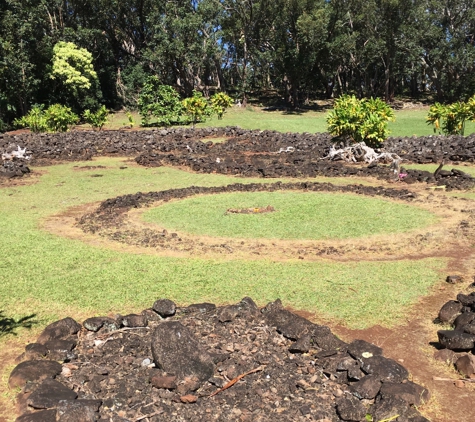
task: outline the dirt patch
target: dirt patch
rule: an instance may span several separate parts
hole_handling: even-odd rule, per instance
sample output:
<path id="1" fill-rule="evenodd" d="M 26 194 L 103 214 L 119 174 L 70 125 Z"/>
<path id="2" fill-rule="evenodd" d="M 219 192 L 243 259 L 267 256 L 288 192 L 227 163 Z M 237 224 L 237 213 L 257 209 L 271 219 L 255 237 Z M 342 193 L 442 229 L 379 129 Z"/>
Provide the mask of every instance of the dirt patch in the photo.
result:
<path id="1" fill-rule="evenodd" d="M 20 177 L 14 177 L 10 178 L 0 177 L 0 189 L 3 188 L 13 187 L 26 186 L 38 183 L 42 175 L 46 174 L 47 172 L 43 170 L 36 170 Z"/>
<path id="2" fill-rule="evenodd" d="M 475 419 L 475 410 L 473 406 L 473 397 L 475 393 L 475 385 L 468 383 L 462 383 L 463 387 L 457 386 L 456 381 L 462 378 L 454 369 L 452 365 L 438 361 L 434 357 L 436 349 L 433 344 L 437 342 L 437 330 L 442 329 L 440 325 L 434 323 L 440 308 L 448 299 L 453 297 L 461 290 L 465 290 L 473 280 L 475 265 L 475 258 L 472 254 L 463 254 L 453 253 L 446 270 L 450 274 L 458 274 L 468 281 L 459 285 L 455 285 L 442 282 L 432 288 L 432 293 L 420 299 L 418 304 L 407 310 L 406 323 L 392 328 L 377 326 L 362 330 L 355 330 L 339 325 L 331 325 L 334 332 L 343 339 L 347 341 L 356 338 L 360 338 L 384 348 L 385 354 L 403 364 L 409 371 L 414 381 L 428 388 L 432 395 L 432 400 L 421 409 L 423 414 L 433 422 L 469 421 Z M 441 381 L 436 378 L 445 378 L 453 381 Z"/>

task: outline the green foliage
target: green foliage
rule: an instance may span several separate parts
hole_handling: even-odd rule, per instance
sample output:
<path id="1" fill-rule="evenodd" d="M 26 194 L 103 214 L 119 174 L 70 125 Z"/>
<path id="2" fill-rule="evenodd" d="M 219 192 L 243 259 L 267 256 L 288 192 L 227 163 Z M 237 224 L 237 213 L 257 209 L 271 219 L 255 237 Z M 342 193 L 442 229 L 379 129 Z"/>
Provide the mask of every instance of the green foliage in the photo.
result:
<path id="1" fill-rule="evenodd" d="M 211 100 L 211 106 L 213 110 L 213 112 L 217 115 L 219 120 L 221 120 L 227 108 L 231 107 L 233 103 L 233 101 L 231 97 L 230 97 L 226 94 L 222 92 L 220 92 L 213 95 L 210 100 Z"/>
<path id="2" fill-rule="evenodd" d="M 135 122 L 132 114 L 130 113 L 132 112 L 127 111 L 126 114 L 129 124 L 130 128 L 134 128 L 133 127 L 135 124 Z"/>
<path id="3" fill-rule="evenodd" d="M 464 135 L 466 122 L 468 120 L 475 121 L 475 95 L 466 102 L 458 102 L 447 105 L 444 105 L 437 102 L 431 106 L 426 119 L 427 123 L 434 126 L 434 133 L 441 130 L 446 135 Z"/>
<path id="4" fill-rule="evenodd" d="M 72 112 L 71 108 L 58 104 L 52 104 L 49 108 L 45 110 L 45 115 L 47 130 L 51 132 L 64 132 L 68 131 L 70 127 L 77 123 L 79 120 L 78 116 Z"/>
<path id="5" fill-rule="evenodd" d="M 184 113 L 189 117 L 192 122 L 193 128 L 197 122 L 202 122 L 206 120 L 206 118 L 212 114 L 212 110 L 209 105 L 207 101 L 204 97 L 202 93 L 194 90 L 193 92 L 193 96 L 183 100 L 183 105 Z"/>
<path id="6" fill-rule="evenodd" d="M 68 131 L 70 127 L 78 122 L 78 116 L 68 107 L 58 104 L 53 104 L 46 111 L 42 105 L 37 105 L 32 108 L 29 113 L 14 122 L 17 127 L 28 127 L 31 131 L 36 133 L 41 132 L 64 132 Z"/>
<path id="7" fill-rule="evenodd" d="M 34 105 L 28 113 L 24 116 L 14 121 L 14 125 L 17 127 L 28 127 L 33 133 L 46 132 L 47 130 L 47 124 L 43 105 Z"/>
<path id="8" fill-rule="evenodd" d="M 78 48 L 74 43 L 61 41 L 56 44 L 53 49 L 53 58 L 51 78 L 54 79 L 58 78 L 63 82 L 66 87 L 75 93 L 82 90 L 88 90 L 92 86 L 91 81 L 97 79 L 97 74 L 94 70 L 92 62 L 92 54 L 83 48 Z"/>
<path id="9" fill-rule="evenodd" d="M 96 111 L 97 112 L 92 112 L 88 109 L 84 111 L 83 116 L 85 122 L 89 124 L 95 129 L 101 130 L 102 128 L 108 121 L 107 119 L 109 112 L 105 106 L 103 106 Z"/>
<path id="10" fill-rule="evenodd" d="M 385 102 L 378 98 L 363 99 L 359 100 L 355 96 L 343 95 L 335 101 L 334 108 L 327 117 L 328 131 L 332 134 L 339 137 L 348 138 L 355 142 L 364 142 L 368 145 L 374 147 L 379 147 L 389 134 L 387 127 L 388 122 L 394 120 L 394 112 Z"/>
<path id="11" fill-rule="evenodd" d="M 154 124 L 166 126 L 170 125 L 174 122 L 178 121 L 183 109 L 178 92 L 173 87 L 166 85 L 161 85 L 157 76 L 152 76 L 147 79 L 147 83 L 142 88 L 138 101 L 138 110 L 142 120 L 142 125 L 147 126 L 151 124 L 151 118 L 155 119 Z"/>

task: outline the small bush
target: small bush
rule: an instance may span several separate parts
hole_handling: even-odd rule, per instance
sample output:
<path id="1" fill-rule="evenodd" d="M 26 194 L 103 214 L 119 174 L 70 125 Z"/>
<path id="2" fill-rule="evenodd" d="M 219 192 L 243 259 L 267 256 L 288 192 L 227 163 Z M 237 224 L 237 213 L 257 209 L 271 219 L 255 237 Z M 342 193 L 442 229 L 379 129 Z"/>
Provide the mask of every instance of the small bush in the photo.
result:
<path id="1" fill-rule="evenodd" d="M 182 101 L 185 114 L 189 117 L 194 128 L 197 122 L 202 122 L 206 120 L 206 118 L 212 114 L 212 110 L 209 105 L 206 99 L 201 92 L 193 91 L 193 96 Z"/>
<path id="2" fill-rule="evenodd" d="M 221 92 L 214 94 L 211 98 L 211 106 L 213 110 L 213 112 L 217 114 L 219 120 L 221 120 L 227 108 L 231 107 L 233 103 L 233 99 L 226 94 Z"/>
<path id="3" fill-rule="evenodd" d="M 475 121 L 475 95 L 466 102 L 458 102 L 447 105 L 436 103 L 431 106 L 428 113 L 426 121 L 429 124 L 434 126 L 434 134 L 441 130 L 445 135 L 464 135 L 466 121 L 469 120 Z"/>
<path id="4" fill-rule="evenodd" d="M 47 126 L 47 131 L 54 132 L 65 132 L 69 130 L 71 126 L 75 125 L 79 120 L 78 116 L 68 107 L 58 104 L 53 104 L 44 112 Z"/>
<path id="5" fill-rule="evenodd" d="M 104 105 L 94 113 L 89 110 L 85 110 L 83 114 L 84 121 L 92 126 L 96 130 L 101 130 L 102 128 L 108 121 L 107 119 L 109 112 Z"/>
<path id="6" fill-rule="evenodd" d="M 131 127 L 132 129 L 135 124 L 135 122 L 132 114 L 128 111 L 127 110 L 126 115 L 128 119 L 130 129 Z"/>
<path id="7" fill-rule="evenodd" d="M 183 109 L 179 94 L 173 87 L 166 85 L 161 85 L 157 76 L 152 76 L 147 79 L 147 83 L 142 88 L 138 101 L 138 111 L 141 116 L 143 126 L 149 126 L 153 117 L 157 121 L 154 123 L 158 125 L 169 126 L 174 122 L 178 121 L 183 111 Z"/>
<path id="8" fill-rule="evenodd" d="M 14 119 L 14 126 L 23 128 L 26 127 L 30 129 L 33 133 L 46 132 L 48 129 L 43 107 L 44 109 L 43 105 L 34 105 L 28 113 L 24 116 L 18 119 Z"/>
<path id="9" fill-rule="evenodd" d="M 55 104 L 44 110 L 44 105 L 37 105 L 33 106 L 29 113 L 21 118 L 14 121 L 15 126 L 20 127 L 28 127 L 31 131 L 36 133 L 43 132 L 65 132 L 69 130 L 71 126 L 77 123 L 79 119 L 77 115 L 68 107 L 59 104 Z"/>
<path id="10" fill-rule="evenodd" d="M 330 113 L 327 119 L 328 131 L 333 135 L 349 139 L 353 142 L 363 142 L 372 147 L 379 147 L 389 134 L 387 127 L 387 123 L 394 120 L 394 112 L 386 103 L 378 98 L 363 99 L 359 100 L 354 96 L 344 95 L 335 101 L 334 108 Z"/>

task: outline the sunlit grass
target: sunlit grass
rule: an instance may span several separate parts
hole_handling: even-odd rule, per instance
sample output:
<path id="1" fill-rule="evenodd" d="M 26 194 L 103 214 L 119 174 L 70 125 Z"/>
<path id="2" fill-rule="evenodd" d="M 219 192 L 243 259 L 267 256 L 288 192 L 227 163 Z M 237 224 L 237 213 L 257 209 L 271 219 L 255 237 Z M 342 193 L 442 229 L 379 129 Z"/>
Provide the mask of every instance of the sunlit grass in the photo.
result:
<path id="1" fill-rule="evenodd" d="M 326 119 L 329 111 L 303 111 L 294 113 L 283 111 L 265 111 L 262 107 L 252 106 L 245 108 L 233 107 L 227 111 L 221 121 L 215 116 L 209 118 L 206 122 L 198 124 L 197 127 L 213 127 L 236 126 L 246 129 L 275 130 L 280 132 L 317 133 L 323 133 L 327 131 Z M 428 108 L 408 110 L 395 110 L 396 121 L 387 124 L 392 136 L 421 136 L 434 135 L 433 127 L 426 123 Z M 109 123 L 104 127 L 110 129 L 125 129 L 129 127 L 129 122 L 125 112 L 119 112 L 109 116 Z M 466 122 L 465 136 L 475 132 L 475 122 Z M 141 119 L 139 113 L 133 112 L 132 114 L 135 122 L 134 129 L 140 128 Z"/>
<path id="2" fill-rule="evenodd" d="M 246 238 L 296 239 L 343 239 L 406 231 L 435 223 L 435 216 L 424 210 L 404 204 L 400 204 L 377 198 L 372 198 L 348 194 L 279 191 L 275 192 L 231 193 L 194 197 L 175 202 L 164 204 L 145 213 L 143 217 L 146 221 L 155 222 L 170 230 L 200 235 Z M 244 214 L 238 213 L 227 213 L 227 209 L 246 209 L 263 208 L 269 205 L 274 206 L 275 212 Z"/>
<path id="3" fill-rule="evenodd" d="M 7 317 L 17 318 L 35 313 L 42 325 L 51 320 L 76 313 L 80 315 L 135 311 L 151 306 L 156 298 L 167 297 L 181 304 L 202 301 L 221 303 L 235 302 L 245 296 L 252 296 L 260 305 L 280 297 L 286 305 L 312 311 L 324 318 L 342 322 L 351 327 L 362 327 L 377 324 L 389 325 L 397 323 L 404 307 L 416 302 L 439 278 L 439 270 L 446 264 L 443 259 L 391 262 L 320 262 L 224 261 L 172 258 L 118 252 L 84 244 L 80 241 L 63 238 L 41 230 L 41 219 L 80 204 L 103 200 L 120 194 L 153 191 L 195 185 L 207 186 L 256 181 L 252 179 L 233 178 L 219 175 L 200 175 L 169 168 L 145 169 L 126 162 L 127 169 L 119 169 L 125 162 L 116 158 L 102 158 L 92 162 L 63 164 L 40 169 L 46 172 L 35 185 L 13 187 L 0 189 L 0 230 L 2 234 L 0 245 L 0 283 L 1 287 L 0 308 Z M 104 165 L 106 169 L 87 170 L 80 167 L 91 165 Z M 90 177 L 99 174 L 103 177 Z"/>

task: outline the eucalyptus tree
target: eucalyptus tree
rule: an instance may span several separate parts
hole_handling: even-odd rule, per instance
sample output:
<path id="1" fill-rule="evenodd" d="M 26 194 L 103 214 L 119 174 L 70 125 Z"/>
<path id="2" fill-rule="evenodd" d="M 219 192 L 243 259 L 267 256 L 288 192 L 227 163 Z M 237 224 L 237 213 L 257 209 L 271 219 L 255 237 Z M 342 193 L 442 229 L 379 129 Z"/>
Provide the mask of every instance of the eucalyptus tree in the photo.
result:
<path id="1" fill-rule="evenodd" d="M 275 7 L 277 12 L 274 18 L 274 35 L 273 44 L 275 53 L 274 60 L 274 66 L 279 70 L 287 95 L 287 101 L 295 107 L 300 105 L 299 93 L 302 88 L 309 90 L 315 89 L 316 86 L 321 86 L 321 69 L 328 53 L 328 29 L 330 13 L 329 3 L 324 0 L 276 0 Z"/>
<path id="2" fill-rule="evenodd" d="M 151 71 L 159 76 L 163 83 L 168 83 L 176 86 L 187 96 L 191 95 L 194 89 L 208 91 L 210 86 L 220 86 L 223 82 L 221 71 L 222 47 L 220 43 L 220 12 L 214 0 L 170 0 L 155 8 L 148 14 L 147 24 L 151 32 L 144 54 L 144 58 Z"/>
<path id="3" fill-rule="evenodd" d="M 271 42 L 276 29 L 273 21 L 276 11 L 276 2 L 271 0 L 214 0 L 222 12 L 222 41 L 227 51 L 226 65 L 231 84 L 237 87 L 244 104 L 246 104 L 250 87 L 253 81 L 260 80 L 265 86 L 269 81 L 270 77 L 269 72 L 271 65 L 272 50 L 274 47 Z"/>
<path id="4" fill-rule="evenodd" d="M 422 59 L 430 86 L 439 100 L 456 100 L 461 97 L 468 98 L 475 90 L 475 0 L 425 0 L 423 6 L 424 13 L 421 17 L 420 25 L 421 29 L 421 46 L 423 50 Z"/>

